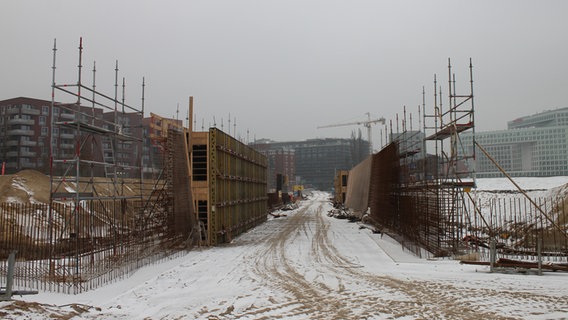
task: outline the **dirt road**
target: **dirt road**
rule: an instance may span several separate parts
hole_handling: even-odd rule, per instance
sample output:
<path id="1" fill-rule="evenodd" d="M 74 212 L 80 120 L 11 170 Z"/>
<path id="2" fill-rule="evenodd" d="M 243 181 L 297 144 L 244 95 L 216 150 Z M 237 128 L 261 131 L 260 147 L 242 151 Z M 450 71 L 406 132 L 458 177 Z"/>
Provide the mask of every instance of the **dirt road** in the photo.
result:
<path id="1" fill-rule="evenodd" d="M 274 291 L 269 305 L 253 306 L 244 310 L 236 310 L 232 304 L 222 316 L 233 318 L 269 319 L 273 318 L 346 319 L 385 319 L 389 318 L 422 319 L 513 319 L 525 316 L 530 311 L 520 308 L 515 312 L 502 313 L 502 308 L 512 305 L 529 305 L 538 304 L 553 310 L 557 309 L 559 299 L 542 294 L 504 290 L 486 289 L 482 287 L 465 287 L 459 283 L 411 279 L 381 275 L 381 265 L 375 264 L 376 270 L 370 270 L 361 265 L 358 256 L 350 254 L 349 247 L 355 253 L 379 254 L 379 246 L 363 247 L 369 245 L 368 237 L 379 236 L 361 231 L 345 221 L 338 221 L 327 216 L 327 198 L 321 196 L 289 217 L 273 221 L 263 236 L 255 238 L 256 245 L 242 258 L 252 279 L 262 279 L 262 285 Z M 397 265 L 395 261 L 385 259 L 384 263 Z M 562 306 L 565 311 L 568 305 L 565 301 Z M 241 241 L 247 241 L 245 236 Z"/>
<path id="2" fill-rule="evenodd" d="M 221 247 L 197 249 L 169 262 L 143 268 L 131 277 L 112 285 L 76 296 L 54 297 L 48 294 L 40 295 L 27 305 L 20 302 L 4 306 L 3 309 L 14 308 L 15 312 L 1 316 L 17 320 L 21 315 L 40 314 L 67 318 L 77 314 L 76 319 L 348 319 L 568 319 L 567 273 L 548 273 L 544 276 L 512 274 L 492 274 L 479 267 L 461 265 L 451 260 L 431 261 L 414 257 L 402 251 L 399 245 L 387 236 L 383 238 L 356 224 L 326 216 L 331 207 L 326 193 L 316 193 L 309 201 L 302 202 L 299 208 L 288 212 L 288 216 L 274 219 L 234 239 L 231 244 Z M 58 298 L 57 305 L 36 304 Z"/>

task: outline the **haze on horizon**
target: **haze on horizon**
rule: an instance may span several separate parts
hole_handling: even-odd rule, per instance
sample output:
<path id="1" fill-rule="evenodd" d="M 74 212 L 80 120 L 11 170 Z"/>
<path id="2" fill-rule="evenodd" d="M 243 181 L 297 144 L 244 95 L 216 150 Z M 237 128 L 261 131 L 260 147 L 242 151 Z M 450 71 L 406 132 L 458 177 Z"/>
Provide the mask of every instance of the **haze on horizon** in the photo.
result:
<path id="1" fill-rule="evenodd" d="M 115 61 L 119 60 L 120 76 L 126 79 L 126 102 L 135 105 L 140 104 L 142 76 L 146 79 L 145 102 L 147 116 L 151 111 L 166 117 L 186 119 L 189 96 L 194 96 L 196 129 L 223 122 L 226 132 L 230 114 L 232 135 L 243 140 L 266 138 L 278 141 L 301 140 L 322 137 L 350 138 L 352 130 L 365 129 L 358 125 L 317 130 L 317 126 L 365 120 L 367 111 L 374 118 L 383 117 L 394 122 L 405 106 L 408 113 L 413 113 L 414 128 L 418 128 L 418 106 L 422 104 L 422 87 L 426 89 L 426 109 L 433 106 L 433 79 L 435 73 L 445 96 L 447 92 L 448 57 L 452 62 L 459 92 L 468 93 L 469 59 L 473 60 L 476 131 L 505 129 L 507 120 L 567 106 L 565 92 L 568 87 L 568 45 L 566 41 L 568 1 L 464 1 L 436 0 L 370 1 L 229 0 L 147 1 L 6 0 L 1 3 L 0 20 L 2 52 L 0 56 L 0 100 L 21 96 L 50 100 L 54 38 L 57 42 L 56 82 L 76 83 L 79 39 L 83 37 L 83 78 L 86 85 L 91 85 L 93 61 L 97 67 L 97 90 L 113 94 Z M 381 126 L 372 127 L 375 146 Z"/>

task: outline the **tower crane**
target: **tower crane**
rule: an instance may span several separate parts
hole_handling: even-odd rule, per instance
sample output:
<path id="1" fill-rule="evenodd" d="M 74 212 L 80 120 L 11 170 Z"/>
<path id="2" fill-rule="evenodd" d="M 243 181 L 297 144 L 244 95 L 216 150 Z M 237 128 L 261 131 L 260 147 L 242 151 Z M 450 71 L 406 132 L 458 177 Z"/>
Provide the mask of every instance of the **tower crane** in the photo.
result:
<path id="1" fill-rule="evenodd" d="M 373 153 L 372 136 L 372 132 L 371 125 L 377 123 L 385 124 L 385 120 L 383 117 L 376 119 L 371 119 L 371 116 L 369 112 L 366 113 L 368 120 L 364 121 L 360 121 L 345 123 L 326 125 L 322 126 L 318 126 L 317 129 L 343 126 L 358 125 L 362 125 L 367 128 L 367 131 L 370 151 L 371 155 Z"/>

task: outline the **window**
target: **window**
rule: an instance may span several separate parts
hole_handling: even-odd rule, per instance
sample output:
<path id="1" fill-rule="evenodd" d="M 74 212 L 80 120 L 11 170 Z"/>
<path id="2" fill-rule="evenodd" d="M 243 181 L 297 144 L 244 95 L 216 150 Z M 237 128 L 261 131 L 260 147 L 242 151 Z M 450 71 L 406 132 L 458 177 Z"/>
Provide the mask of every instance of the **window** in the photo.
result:
<path id="1" fill-rule="evenodd" d="M 45 125 L 46 123 L 46 116 L 40 116 L 39 119 L 39 124 L 41 125 Z"/>
<path id="2" fill-rule="evenodd" d="M 47 136 L 48 134 L 48 127 L 41 127 L 41 135 L 43 136 Z"/>
<path id="3" fill-rule="evenodd" d="M 44 115 L 48 115 L 49 113 L 49 106 L 42 106 L 42 114 Z"/>
<path id="4" fill-rule="evenodd" d="M 193 181 L 207 181 L 207 145 L 194 145 L 192 154 L 193 172 Z"/>

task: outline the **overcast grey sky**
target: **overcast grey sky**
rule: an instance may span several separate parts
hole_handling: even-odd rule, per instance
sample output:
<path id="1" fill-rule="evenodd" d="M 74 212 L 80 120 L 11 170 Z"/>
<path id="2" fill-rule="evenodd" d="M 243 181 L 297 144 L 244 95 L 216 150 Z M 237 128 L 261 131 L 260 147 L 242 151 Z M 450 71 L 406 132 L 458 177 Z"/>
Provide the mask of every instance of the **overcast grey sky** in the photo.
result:
<path id="1" fill-rule="evenodd" d="M 422 102 L 422 87 L 426 87 L 427 109 L 433 105 L 433 77 L 436 73 L 447 95 L 447 59 L 451 58 L 457 79 L 458 93 L 467 93 L 469 57 L 473 58 L 477 131 L 506 128 L 506 120 L 568 105 L 568 1 L 432 1 L 286 0 L 179 1 L 109 0 L 86 1 L 76 0 L 3 0 L 0 6 L 0 99 L 24 96 L 50 100 L 53 40 L 57 39 L 57 83 L 76 83 L 79 38 L 83 36 L 84 54 L 84 83 L 91 85 L 93 60 L 97 65 L 97 88 L 105 93 L 114 94 L 114 61 L 119 60 L 120 76 L 126 78 L 126 99 L 128 104 L 139 105 L 141 97 L 141 78 L 146 77 L 146 111 L 176 118 L 176 107 L 180 106 L 179 119 L 186 118 L 189 95 L 194 96 L 197 127 L 212 125 L 214 116 L 219 128 L 223 119 L 226 132 L 229 115 L 237 120 L 237 137 L 266 138 L 281 141 L 326 137 L 348 138 L 358 125 L 316 130 L 321 125 L 350 122 L 367 119 L 365 113 L 394 120 L 397 113 L 402 114 L 403 106 L 417 119 L 417 108 Z M 374 143 L 378 144 L 380 126 L 374 126 Z"/>

